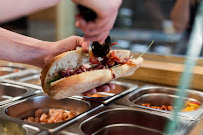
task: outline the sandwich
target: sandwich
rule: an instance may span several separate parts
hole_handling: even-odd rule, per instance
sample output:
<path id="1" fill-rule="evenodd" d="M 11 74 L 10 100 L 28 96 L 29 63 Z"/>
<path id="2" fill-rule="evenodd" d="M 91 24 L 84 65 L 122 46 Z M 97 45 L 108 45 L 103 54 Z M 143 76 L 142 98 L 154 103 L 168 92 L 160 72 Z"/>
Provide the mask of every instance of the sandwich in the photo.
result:
<path id="1" fill-rule="evenodd" d="M 61 99 L 65 98 L 85 92 L 89 90 L 97 87 L 118 78 L 125 76 L 132 75 L 139 66 L 143 61 L 143 58 L 141 57 L 136 58 L 130 57 L 130 50 L 111 50 L 106 56 L 102 57 L 98 57 L 94 56 L 91 50 L 86 54 L 81 48 L 73 51 L 69 51 L 61 54 L 53 58 L 43 69 L 41 73 L 41 84 L 44 92 L 49 96 L 55 99 Z"/>

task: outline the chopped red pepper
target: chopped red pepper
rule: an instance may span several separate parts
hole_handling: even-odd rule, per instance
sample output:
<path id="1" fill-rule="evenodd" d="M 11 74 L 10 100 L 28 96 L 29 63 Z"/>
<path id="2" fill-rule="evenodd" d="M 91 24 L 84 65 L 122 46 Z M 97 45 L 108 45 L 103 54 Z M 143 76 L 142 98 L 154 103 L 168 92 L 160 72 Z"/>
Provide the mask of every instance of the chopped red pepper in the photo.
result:
<path id="1" fill-rule="evenodd" d="M 99 64 L 100 62 L 97 57 L 94 56 L 92 52 L 90 53 L 90 57 L 89 61 L 93 64 Z"/>
<path id="2" fill-rule="evenodd" d="M 118 45 L 118 43 L 117 42 L 114 42 L 110 45 L 114 46 L 112 45 Z"/>
<path id="3" fill-rule="evenodd" d="M 199 102 L 191 101 L 189 102 L 193 104 L 201 105 Z"/>

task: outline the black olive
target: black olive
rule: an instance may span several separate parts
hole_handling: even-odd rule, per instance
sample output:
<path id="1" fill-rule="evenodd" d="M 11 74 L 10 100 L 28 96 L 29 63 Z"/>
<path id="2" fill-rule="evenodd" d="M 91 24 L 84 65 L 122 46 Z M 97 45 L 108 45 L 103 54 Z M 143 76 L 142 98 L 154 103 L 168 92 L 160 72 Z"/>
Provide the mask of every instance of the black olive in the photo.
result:
<path id="1" fill-rule="evenodd" d="M 93 42 L 91 46 L 93 54 L 94 54 L 94 56 L 98 57 L 102 57 L 106 56 L 109 52 L 111 48 L 111 41 L 110 36 L 108 36 L 105 41 L 102 45 L 97 42 Z"/>

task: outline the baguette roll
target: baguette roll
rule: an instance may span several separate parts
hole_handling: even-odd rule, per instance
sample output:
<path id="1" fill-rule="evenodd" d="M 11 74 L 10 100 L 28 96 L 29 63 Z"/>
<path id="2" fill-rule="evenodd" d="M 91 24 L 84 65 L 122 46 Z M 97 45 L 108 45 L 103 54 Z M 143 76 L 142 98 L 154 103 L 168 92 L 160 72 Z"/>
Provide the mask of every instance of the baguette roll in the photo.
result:
<path id="1" fill-rule="evenodd" d="M 48 63 L 43 69 L 41 73 L 41 81 L 44 92 L 55 99 L 61 99 L 82 93 L 99 86 L 109 82 L 113 80 L 123 76 L 127 76 L 133 74 L 134 72 L 139 66 L 143 61 L 144 60 L 140 57 L 136 59 L 130 58 L 132 64 L 124 64 L 112 67 L 113 68 L 99 69 L 84 72 L 70 76 L 61 78 L 57 78 L 58 74 L 62 71 L 68 69 L 75 69 L 79 67 L 84 64 L 90 63 L 90 59 L 91 55 L 90 56 L 91 51 L 88 53 L 84 53 L 81 49 L 80 49 L 72 51 L 66 52 L 57 56 Z M 108 54 L 109 56 L 111 52 L 114 52 L 120 59 L 124 58 L 129 57 L 130 53 L 130 51 L 126 50 L 113 50 Z"/>

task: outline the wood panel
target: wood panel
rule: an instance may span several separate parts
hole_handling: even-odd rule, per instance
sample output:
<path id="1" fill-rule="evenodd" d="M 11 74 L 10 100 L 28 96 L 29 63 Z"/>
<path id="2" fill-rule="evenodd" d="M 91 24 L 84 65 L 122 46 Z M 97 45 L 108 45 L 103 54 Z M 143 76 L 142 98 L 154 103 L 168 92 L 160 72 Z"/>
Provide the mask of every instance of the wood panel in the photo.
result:
<path id="1" fill-rule="evenodd" d="M 147 53 L 143 55 L 143 58 L 147 60 L 159 61 L 170 62 L 183 64 L 185 61 L 185 56 L 177 55 L 163 55 L 148 53 Z M 197 65 L 202 66 L 203 66 L 203 59 L 202 57 L 198 57 L 200 58 L 197 60 Z M 130 53 L 136 57 L 137 57 L 142 53 Z"/>
<path id="2" fill-rule="evenodd" d="M 183 71 L 183 64 L 172 63 L 168 62 L 163 62 L 157 61 L 145 60 L 143 64 L 140 67 L 133 75 L 124 78 L 126 79 L 137 80 L 147 82 L 160 84 L 173 86 L 177 86 L 180 78 L 180 76 Z M 202 84 L 203 76 L 203 67 L 201 66 L 195 66 L 194 71 L 193 70 L 194 75 L 192 81 L 191 88 L 203 90 L 203 82 Z"/>
<path id="3" fill-rule="evenodd" d="M 57 15 L 56 22 L 57 34 L 56 36 L 58 41 L 59 40 L 66 38 L 70 36 L 75 35 L 75 29 L 76 31 L 75 24 L 75 6 L 72 2 L 68 0 L 69 1 L 63 1 L 59 3 L 61 4 L 58 4 L 57 9 Z"/>

